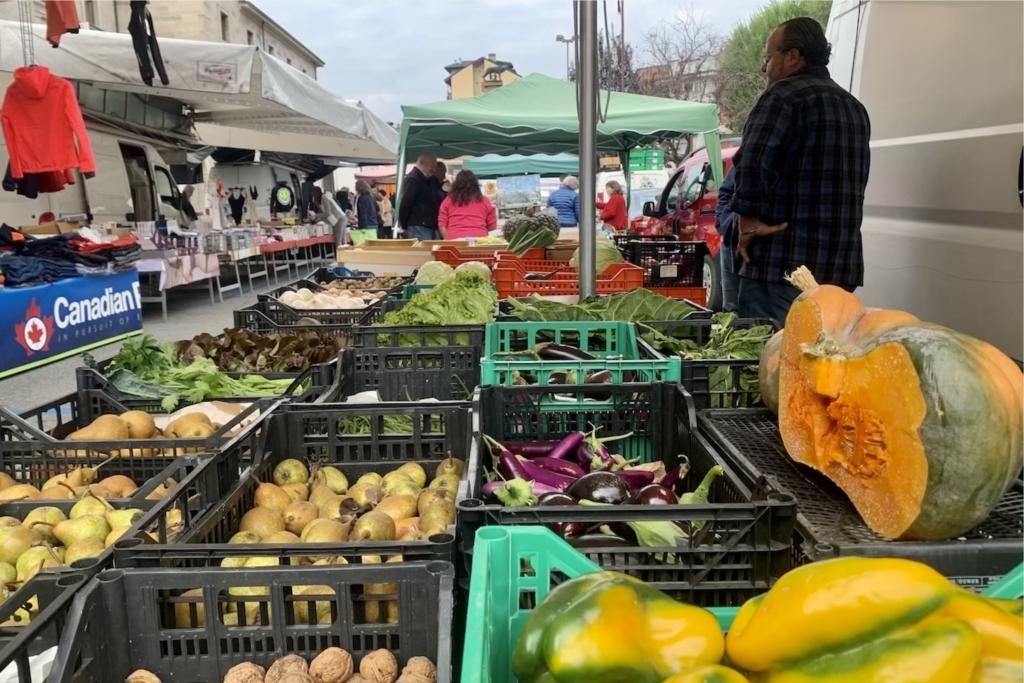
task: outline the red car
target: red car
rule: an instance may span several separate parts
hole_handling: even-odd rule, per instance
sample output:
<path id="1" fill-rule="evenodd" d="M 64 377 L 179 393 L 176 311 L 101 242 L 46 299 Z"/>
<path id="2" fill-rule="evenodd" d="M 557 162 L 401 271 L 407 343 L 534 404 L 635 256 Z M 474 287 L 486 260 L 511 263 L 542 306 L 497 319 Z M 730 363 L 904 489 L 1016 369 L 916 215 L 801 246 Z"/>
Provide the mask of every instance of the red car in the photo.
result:
<path id="1" fill-rule="evenodd" d="M 701 150 L 690 156 L 677 168 L 656 202 L 646 202 L 643 207 L 643 216 L 634 219 L 630 226 L 632 231 L 649 235 L 675 235 L 682 240 L 706 242 L 710 253 L 705 259 L 703 284 L 707 290 L 707 306 L 718 311 L 722 303 L 721 282 L 719 272 L 719 255 L 721 238 L 715 226 L 715 214 L 718 192 L 710 168 L 706 150 Z M 723 177 L 729 172 L 737 147 L 722 148 L 723 168 Z"/>

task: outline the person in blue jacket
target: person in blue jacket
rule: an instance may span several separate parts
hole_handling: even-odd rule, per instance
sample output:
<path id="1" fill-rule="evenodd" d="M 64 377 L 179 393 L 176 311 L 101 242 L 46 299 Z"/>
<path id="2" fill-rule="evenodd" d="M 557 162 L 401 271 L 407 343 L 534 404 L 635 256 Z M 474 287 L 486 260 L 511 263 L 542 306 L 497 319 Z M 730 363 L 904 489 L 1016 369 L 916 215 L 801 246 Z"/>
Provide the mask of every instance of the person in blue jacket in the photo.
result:
<path id="1" fill-rule="evenodd" d="M 556 209 L 559 222 L 562 227 L 574 227 L 579 224 L 580 208 L 580 199 L 578 194 L 579 182 L 576 177 L 570 175 L 563 178 L 562 185 L 548 197 L 547 207 Z"/>

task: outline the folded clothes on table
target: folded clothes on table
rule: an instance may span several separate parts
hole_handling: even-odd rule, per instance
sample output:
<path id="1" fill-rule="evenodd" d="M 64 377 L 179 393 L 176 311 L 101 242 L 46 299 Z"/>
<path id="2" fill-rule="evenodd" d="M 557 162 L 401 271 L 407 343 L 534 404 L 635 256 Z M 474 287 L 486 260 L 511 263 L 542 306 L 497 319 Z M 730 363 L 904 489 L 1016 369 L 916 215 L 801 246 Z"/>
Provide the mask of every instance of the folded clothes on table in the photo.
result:
<path id="1" fill-rule="evenodd" d="M 38 257 L 9 254 L 0 259 L 0 267 L 5 277 L 5 286 L 10 287 L 46 283 L 80 276 L 74 263 L 66 261 Z"/>

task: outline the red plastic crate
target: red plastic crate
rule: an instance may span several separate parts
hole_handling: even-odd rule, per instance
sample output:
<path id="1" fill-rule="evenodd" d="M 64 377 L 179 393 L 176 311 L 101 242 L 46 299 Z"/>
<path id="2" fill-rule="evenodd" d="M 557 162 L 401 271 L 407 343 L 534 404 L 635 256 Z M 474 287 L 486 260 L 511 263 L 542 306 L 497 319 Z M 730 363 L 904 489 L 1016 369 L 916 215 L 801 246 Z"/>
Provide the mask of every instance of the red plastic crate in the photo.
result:
<path id="1" fill-rule="evenodd" d="M 706 306 L 707 302 L 707 292 L 705 288 L 701 287 L 646 287 L 650 292 L 674 299 L 685 299 L 701 306 Z"/>
<path id="2" fill-rule="evenodd" d="M 500 260 L 493 270 L 493 276 L 499 299 L 526 297 L 534 294 L 547 295 L 579 295 L 579 278 L 576 272 L 557 273 L 547 280 L 526 280 L 527 271 L 523 270 L 518 264 L 514 265 Z M 596 294 L 611 294 L 629 291 L 641 287 L 643 280 L 643 272 L 641 268 L 628 263 L 617 263 L 611 265 L 597 277 Z"/>
<path id="3" fill-rule="evenodd" d="M 575 270 L 569 268 L 570 259 L 562 260 L 523 258 L 518 257 L 512 252 L 503 251 L 496 253 L 497 263 L 514 265 L 519 267 L 524 272 L 552 272 L 561 268 L 568 269 L 572 272 Z M 528 250 L 528 254 L 535 250 Z"/>
<path id="4" fill-rule="evenodd" d="M 456 247 L 448 246 L 440 246 L 432 251 L 434 260 L 442 262 L 454 267 L 473 261 L 480 262 L 489 267 L 493 267 L 499 255 L 504 254 L 515 257 L 515 253 L 496 247 L 492 253 L 479 253 L 463 252 Z M 535 259 L 543 261 L 545 254 L 545 248 L 537 248 L 526 251 L 524 258 Z"/>

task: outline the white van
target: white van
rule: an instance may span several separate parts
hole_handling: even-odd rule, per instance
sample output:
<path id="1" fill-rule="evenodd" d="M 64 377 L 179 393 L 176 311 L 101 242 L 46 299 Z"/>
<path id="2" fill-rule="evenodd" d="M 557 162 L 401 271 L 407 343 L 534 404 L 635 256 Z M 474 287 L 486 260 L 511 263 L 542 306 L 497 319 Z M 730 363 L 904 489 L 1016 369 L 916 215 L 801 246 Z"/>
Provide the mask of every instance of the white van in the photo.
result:
<path id="1" fill-rule="evenodd" d="M 37 225 L 43 214 L 50 213 L 57 219 L 70 216 L 89 215 L 96 222 L 152 221 L 162 218 L 178 220 L 181 225 L 187 224 L 180 212 L 180 194 L 168 166 L 154 147 L 144 139 L 96 124 L 87 123 L 87 128 L 96 163 L 96 176 L 83 182 L 81 175 L 75 170 L 76 182 L 59 192 L 42 194 L 33 200 L 12 192 L 0 191 L 0 214 L 5 222 L 14 226 Z M 6 145 L 0 142 L 0 168 L 6 169 L 9 159 Z"/>
<path id="2" fill-rule="evenodd" d="M 273 188 L 280 182 L 287 183 L 295 200 L 293 208 L 287 215 L 305 217 L 306 213 L 301 205 L 301 183 L 299 175 L 292 169 L 264 161 L 257 163 L 231 163 L 219 162 L 209 167 L 208 176 L 210 180 L 221 180 L 228 196 L 232 195 L 232 189 L 251 191 L 256 188 L 257 196 L 255 203 L 258 218 L 265 220 L 271 218 L 270 201 Z M 200 205 L 194 203 L 198 211 Z"/>

